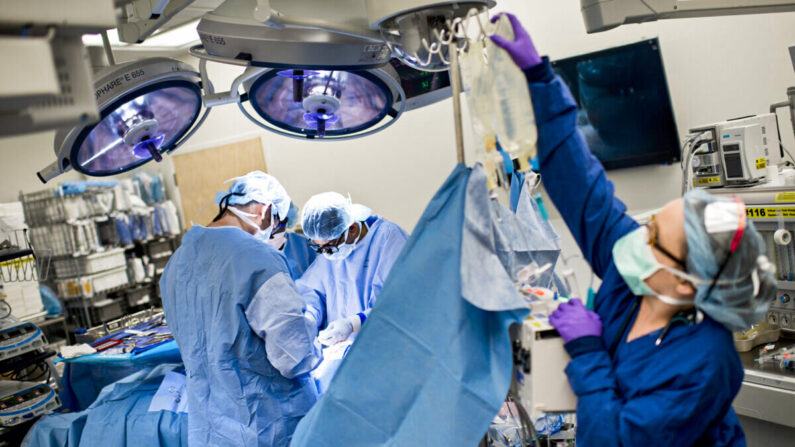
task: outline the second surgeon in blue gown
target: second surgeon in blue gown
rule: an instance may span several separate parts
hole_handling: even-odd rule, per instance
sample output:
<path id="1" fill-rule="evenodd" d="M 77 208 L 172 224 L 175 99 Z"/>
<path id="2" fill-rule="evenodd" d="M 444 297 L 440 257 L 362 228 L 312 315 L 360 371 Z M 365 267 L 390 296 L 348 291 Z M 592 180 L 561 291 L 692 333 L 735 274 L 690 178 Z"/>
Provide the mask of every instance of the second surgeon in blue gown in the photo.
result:
<path id="1" fill-rule="evenodd" d="M 312 313 L 319 327 L 327 327 L 318 336 L 319 342 L 328 345 L 346 340 L 352 333 L 357 332 L 368 316 L 384 283 L 408 236 L 399 226 L 379 216 L 372 216 L 370 209 L 362 205 L 351 203 L 349 198 L 333 192 L 314 195 L 306 204 L 302 212 L 302 227 L 306 236 L 313 240 L 317 251 L 324 255 L 318 257 L 296 283 L 307 299 L 308 313 Z"/>
<path id="2" fill-rule="evenodd" d="M 577 400 L 577 444 L 581 446 L 689 446 L 694 445 L 745 446 L 745 438 L 731 404 L 742 383 L 743 369 L 730 332 L 750 325 L 763 316 L 775 286 L 760 238 L 750 222 L 745 222 L 743 205 L 695 191 L 666 205 L 647 227 L 642 227 L 625 213 L 626 206 L 614 196 L 614 189 L 598 160 L 592 155 L 576 127 L 577 110 L 568 88 L 553 73 L 547 60 L 539 57 L 527 32 L 512 15 L 515 41 L 492 37 L 498 46 L 505 48 L 528 78 L 538 129 L 538 156 L 545 187 L 596 275 L 603 280 L 595 299 L 595 312 L 588 311 L 577 299 L 561 306 L 549 319 L 564 339 L 571 359 L 566 371 Z"/>

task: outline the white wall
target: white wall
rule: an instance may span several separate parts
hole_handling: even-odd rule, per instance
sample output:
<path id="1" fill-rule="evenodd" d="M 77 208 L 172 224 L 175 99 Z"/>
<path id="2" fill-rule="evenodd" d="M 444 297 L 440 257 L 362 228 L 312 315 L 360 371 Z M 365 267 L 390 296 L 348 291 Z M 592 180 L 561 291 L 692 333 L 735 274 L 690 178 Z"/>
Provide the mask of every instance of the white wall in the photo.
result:
<path id="1" fill-rule="evenodd" d="M 785 100 L 786 88 L 795 84 L 795 73 L 787 51 L 788 46 L 795 45 L 795 13 L 672 20 L 625 26 L 604 33 L 589 35 L 585 33 L 577 1 L 505 0 L 494 11 L 508 10 L 516 13 L 529 31 L 541 53 L 560 58 L 659 36 L 680 137 L 684 137 L 690 127 L 733 117 L 766 112 L 770 103 Z M 261 135 L 270 172 L 280 179 L 298 204 L 303 204 L 312 193 L 328 190 L 350 193 L 353 199 L 411 230 L 432 195 L 451 171 L 455 163 L 451 100 L 405 114 L 393 127 L 367 138 L 345 142 L 312 142 L 291 139 L 264 132 L 249 122 L 231 104 L 216 108 L 196 135 L 177 152 L 182 153 Z M 51 139 L 38 135 L 0 140 L 0 201 L 14 200 L 18 189 L 39 189 L 34 172 L 51 161 Z M 658 207 L 680 194 L 680 171 L 678 166 L 648 166 L 608 172 L 608 176 L 615 182 L 618 196 L 624 200 L 633 214 Z M 227 88 L 240 69 L 211 64 L 211 76 L 217 88 Z M 788 148 L 795 148 L 795 142 L 787 117 L 781 114 L 783 141 Z M 156 168 L 170 177 L 173 167 L 169 159 Z M 579 267 L 580 283 L 588 283 L 588 273 Z M 566 238 L 564 248 L 570 254 L 575 251 L 572 241 Z M 557 221 L 561 234 L 567 233 Z"/>
<path id="2" fill-rule="evenodd" d="M 37 133 L 12 137 L 0 138 L 0 203 L 18 201 L 19 191 L 30 192 L 41 190 L 47 187 L 41 183 L 36 175 L 38 171 L 55 161 L 53 146 L 53 140 L 55 132 L 41 132 Z M 69 173 L 59 178 L 59 180 L 72 180 L 82 178 L 81 174 L 71 171 Z"/>

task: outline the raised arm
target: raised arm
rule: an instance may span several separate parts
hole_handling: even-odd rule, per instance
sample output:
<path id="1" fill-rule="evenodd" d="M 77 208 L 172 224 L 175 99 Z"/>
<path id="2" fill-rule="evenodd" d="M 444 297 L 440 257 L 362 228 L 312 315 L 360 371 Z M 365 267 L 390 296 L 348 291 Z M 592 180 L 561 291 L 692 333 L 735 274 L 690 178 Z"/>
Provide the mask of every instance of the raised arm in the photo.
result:
<path id="1" fill-rule="evenodd" d="M 575 103 L 567 87 L 559 77 L 553 75 L 546 57 L 541 65 L 527 71 L 538 129 L 538 156 L 544 187 L 563 218 L 587 260 L 596 274 L 602 277 L 612 258 L 612 248 L 617 239 L 637 227 L 637 223 L 625 213 L 626 207 L 614 194 L 614 184 L 607 179 L 604 169 L 591 152 L 576 126 L 577 114 Z"/>
<path id="2" fill-rule="evenodd" d="M 576 104 L 565 84 L 553 73 L 547 58 L 540 58 L 528 34 L 515 17 L 509 14 L 516 39 L 510 42 L 498 36 L 492 37 L 496 44 L 506 49 L 518 66 L 523 69 L 528 79 L 538 131 L 538 156 L 544 187 L 569 228 L 587 260 L 596 274 L 602 277 L 611 259 L 612 247 L 616 240 L 637 226 L 636 222 L 625 214 L 626 206 L 614 196 L 613 183 L 608 180 L 600 163 L 592 154 L 576 126 L 577 118 Z"/>

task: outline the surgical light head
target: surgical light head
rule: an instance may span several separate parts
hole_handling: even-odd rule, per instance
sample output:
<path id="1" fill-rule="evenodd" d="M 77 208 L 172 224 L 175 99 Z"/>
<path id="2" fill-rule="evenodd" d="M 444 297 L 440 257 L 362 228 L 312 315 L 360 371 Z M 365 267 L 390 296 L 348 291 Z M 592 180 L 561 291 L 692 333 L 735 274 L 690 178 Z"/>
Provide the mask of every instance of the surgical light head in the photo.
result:
<path id="1" fill-rule="evenodd" d="M 164 153 L 174 150 L 182 143 L 199 119 L 202 108 L 201 91 L 199 75 L 193 68 L 179 61 L 165 58 L 152 58 L 127 63 L 106 68 L 95 77 L 95 94 L 100 112 L 100 119 L 98 123 L 61 130 L 55 136 L 55 150 L 57 161 L 38 174 L 43 183 L 73 168 L 81 173 L 92 176 L 106 176 L 126 172 L 152 160 L 161 161 Z"/>
<path id="2" fill-rule="evenodd" d="M 383 124 L 387 116 L 394 118 L 399 114 L 393 107 L 399 98 L 397 77 L 391 65 L 377 70 L 355 71 L 321 70 L 269 70 L 246 86 L 251 107 L 268 124 L 291 136 L 299 136 L 303 138 L 338 138 L 366 131 Z M 295 76 L 296 71 L 301 71 L 300 79 Z"/>

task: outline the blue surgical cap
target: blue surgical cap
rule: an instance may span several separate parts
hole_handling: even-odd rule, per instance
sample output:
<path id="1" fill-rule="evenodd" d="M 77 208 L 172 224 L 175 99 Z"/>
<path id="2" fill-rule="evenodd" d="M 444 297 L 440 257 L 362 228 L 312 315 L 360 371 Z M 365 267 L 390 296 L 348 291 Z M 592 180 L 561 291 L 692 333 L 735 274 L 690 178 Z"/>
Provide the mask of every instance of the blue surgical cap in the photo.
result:
<path id="1" fill-rule="evenodd" d="M 350 198 L 347 198 L 336 192 L 325 192 L 314 196 L 309 199 L 302 210 L 302 229 L 305 235 L 311 239 L 321 241 L 329 241 L 339 238 L 354 222 L 366 220 L 372 214 L 370 209 L 362 205 L 352 204 Z"/>
<path id="2" fill-rule="evenodd" d="M 272 210 L 282 219 L 288 216 L 291 203 L 291 199 L 284 188 L 276 178 L 261 171 L 253 171 L 243 176 L 233 178 L 224 183 L 233 182 L 230 188 L 226 191 L 221 191 L 216 194 L 215 199 L 215 204 L 220 204 L 223 198 L 229 196 L 227 205 L 244 205 L 253 201 L 265 205 L 273 205 Z"/>
<path id="3" fill-rule="evenodd" d="M 752 223 L 748 221 L 738 245 L 736 241 L 738 224 L 745 215 L 745 206 L 731 198 L 718 198 L 701 189 L 688 192 L 683 198 L 685 221 L 684 225 L 688 252 L 686 261 L 688 272 L 704 280 L 697 288 L 695 300 L 696 307 L 732 331 L 744 330 L 757 323 L 764 317 L 770 304 L 775 297 L 776 283 L 770 263 L 764 254 L 765 244 Z M 729 252 L 734 240 L 736 247 L 735 252 Z M 718 276 L 719 272 L 723 263 L 727 263 Z"/>

